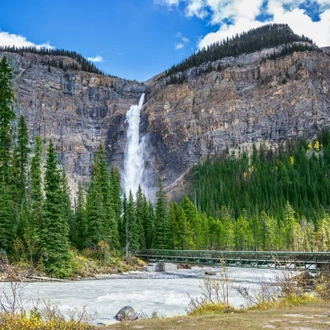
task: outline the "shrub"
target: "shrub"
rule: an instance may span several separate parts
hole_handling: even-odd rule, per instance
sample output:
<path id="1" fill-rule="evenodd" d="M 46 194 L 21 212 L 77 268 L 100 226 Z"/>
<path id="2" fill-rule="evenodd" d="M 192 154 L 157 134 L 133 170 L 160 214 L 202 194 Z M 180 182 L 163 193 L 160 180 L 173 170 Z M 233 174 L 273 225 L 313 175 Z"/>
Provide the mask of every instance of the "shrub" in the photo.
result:
<path id="1" fill-rule="evenodd" d="M 218 277 L 212 278 L 205 276 L 200 286 L 202 292 L 202 296 L 198 298 L 193 298 L 189 295 L 190 301 L 189 306 L 188 315 L 198 315 L 212 313 L 219 313 L 231 311 L 236 310 L 231 306 L 229 304 L 229 295 L 232 289 L 233 289 L 233 285 L 229 278 L 227 270 L 223 261 L 221 261 L 221 270 Z"/>
<path id="2" fill-rule="evenodd" d="M 94 315 L 90 316 L 84 307 L 82 310 L 76 308 L 68 311 L 68 317 L 66 318 L 59 310 L 58 306 L 46 301 L 37 301 L 31 310 L 27 310 L 24 306 L 27 302 L 23 291 L 26 286 L 26 284 L 18 282 L 10 282 L 7 291 L 4 286 L 0 291 L 0 330 L 4 329 L 9 330 L 13 329 L 14 330 L 20 329 L 21 330 L 68 330 L 78 330 L 96 329 L 88 323 L 96 316 Z"/>

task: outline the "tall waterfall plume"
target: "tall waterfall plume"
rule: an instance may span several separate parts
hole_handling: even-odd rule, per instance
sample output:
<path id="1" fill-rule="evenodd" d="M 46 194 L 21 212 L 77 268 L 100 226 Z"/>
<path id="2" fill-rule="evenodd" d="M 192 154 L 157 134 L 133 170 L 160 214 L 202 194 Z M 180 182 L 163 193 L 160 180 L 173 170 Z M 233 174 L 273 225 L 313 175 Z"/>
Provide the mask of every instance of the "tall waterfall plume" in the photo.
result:
<path id="1" fill-rule="evenodd" d="M 140 112 L 142 108 L 144 101 L 145 94 L 143 93 L 140 98 L 138 105 L 132 105 L 126 115 L 126 121 L 128 125 L 127 134 L 127 140 L 126 153 L 124 165 L 124 176 L 123 174 L 124 189 L 126 196 L 128 196 L 130 189 L 135 197 L 138 187 L 140 184 L 142 189 L 145 192 L 145 188 L 143 183 L 144 161 L 144 146 L 143 139 L 141 139 L 139 130 L 140 122 Z"/>

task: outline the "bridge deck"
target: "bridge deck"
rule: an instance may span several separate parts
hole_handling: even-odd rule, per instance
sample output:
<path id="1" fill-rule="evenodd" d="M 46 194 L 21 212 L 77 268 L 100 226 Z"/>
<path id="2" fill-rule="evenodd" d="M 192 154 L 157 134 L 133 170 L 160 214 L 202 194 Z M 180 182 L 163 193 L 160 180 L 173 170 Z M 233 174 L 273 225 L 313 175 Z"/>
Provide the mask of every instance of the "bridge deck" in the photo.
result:
<path id="1" fill-rule="evenodd" d="M 330 252 L 313 252 L 261 251 L 218 251 L 196 250 L 141 250 L 134 255 L 148 261 L 157 262 L 187 263 L 198 264 L 216 265 L 225 264 L 226 266 L 243 267 L 272 268 L 303 269 L 314 271 L 330 267 Z"/>

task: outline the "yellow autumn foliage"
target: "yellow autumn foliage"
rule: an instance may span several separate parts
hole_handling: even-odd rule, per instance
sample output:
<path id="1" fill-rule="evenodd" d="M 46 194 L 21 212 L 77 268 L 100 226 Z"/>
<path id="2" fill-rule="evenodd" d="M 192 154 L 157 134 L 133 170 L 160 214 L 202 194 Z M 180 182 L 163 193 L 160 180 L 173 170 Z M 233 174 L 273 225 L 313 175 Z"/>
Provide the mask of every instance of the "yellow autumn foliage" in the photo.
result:
<path id="1" fill-rule="evenodd" d="M 83 322 L 73 321 L 72 320 L 66 321 L 60 318 L 55 318 L 45 321 L 43 319 L 36 316 L 30 316 L 18 314 L 12 314 L 2 313 L 0 316 L 0 330 L 55 330 L 81 330 L 96 329 L 95 327 Z"/>

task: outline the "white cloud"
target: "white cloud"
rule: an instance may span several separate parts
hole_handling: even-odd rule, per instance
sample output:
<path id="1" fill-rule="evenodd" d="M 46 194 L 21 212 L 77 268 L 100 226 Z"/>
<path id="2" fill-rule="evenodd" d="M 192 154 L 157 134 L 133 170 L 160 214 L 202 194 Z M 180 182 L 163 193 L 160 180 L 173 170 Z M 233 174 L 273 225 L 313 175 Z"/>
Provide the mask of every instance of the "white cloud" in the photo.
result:
<path id="1" fill-rule="evenodd" d="M 169 6 L 169 7 L 176 6 L 180 3 L 180 0 L 154 0 L 154 3 L 157 4 Z"/>
<path id="2" fill-rule="evenodd" d="M 178 50 L 183 48 L 190 40 L 184 36 L 180 33 L 180 32 L 176 34 L 176 38 L 178 38 L 181 40 L 175 44 L 175 49 Z"/>
<path id="3" fill-rule="evenodd" d="M 263 0 L 154 0 L 159 4 L 166 5 L 170 7 L 177 6 L 181 3 L 185 7 L 184 12 L 187 17 L 197 17 L 204 20 L 209 24 L 215 25 L 219 25 L 219 30 L 208 34 L 202 37 L 198 43 L 198 47 L 201 48 L 215 42 L 250 29 L 255 28 L 267 23 L 286 23 L 298 34 L 303 34 L 308 37 L 313 39 L 318 46 L 330 46 L 330 0 L 315 0 L 321 9 L 320 21 L 313 22 L 303 9 L 299 9 L 299 5 L 306 3 L 306 0 L 268 0 L 268 8 L 267 13 L 274 17 L 266 22 L 261 22 L 256 19 L 261 12 Z"/>
<path id="4" fill-rule="evenodd" d="M 87 57 L 88 60 L 92 62 L 103 62 L 103 60 L 102 56 L 98 55 L 94 57 Z"/>
<path id="5" fill-rule="evenodd" d="M 175 45 L 175 49 L 178 50 L 183 48 L 184 46 L 184 44 L 179 42 L 180 43 L 176 43 Z"/>
<path id="6" fill-rule="evenodd" d="M 47 42 L 43 44 L 36 44 L 32 42 L 27 40 L 24 36 L 13 34 L 7 33 L 9 32 L 0 31 L 0 46 L 5 46 L 26 47 L 30 47 L 43 48 L 54 49 L 54 46 L 51 46 L 49 42 Z"/>

